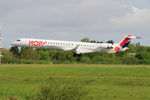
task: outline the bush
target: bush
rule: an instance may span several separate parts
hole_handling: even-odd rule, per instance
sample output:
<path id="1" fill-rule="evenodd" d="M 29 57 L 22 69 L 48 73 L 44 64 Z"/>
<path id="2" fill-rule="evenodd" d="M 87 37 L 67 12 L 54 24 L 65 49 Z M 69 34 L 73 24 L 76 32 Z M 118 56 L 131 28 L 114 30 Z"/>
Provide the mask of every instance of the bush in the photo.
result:
<path id="1" fill-rule="evenodd" d="M 56 84 L 58 85 L 54 84 L 47 84 L 43 86 L 39 89 L 39 92 L 26 97 L 26 100 L 83 100 L 85 95 L 87 94 L 86 90 L 84 90 L 83 85 L 79 84 Z"/>
<path id="2" fill-rule="evenodd" d="M 9 57 L 5 56 L 2 58 L 2 63 L 9 64 L 16 64 L 14 63 L 18 64 L 19 63 L 19 59 L 13 57 Z"/>
<path id="3" fill-rule="evenodd" d="M 138 64 L 138 61 L 135 57 L 131 56 L 125 56 L 122 58 L 123 64 Z"/>
<path id="4" fill-rule="evenodd" d="M 90 64 L 91 63 L 91 59 L 89 57 L 83 56 L 80 61 L 82 63 L 86 64 Z"/>

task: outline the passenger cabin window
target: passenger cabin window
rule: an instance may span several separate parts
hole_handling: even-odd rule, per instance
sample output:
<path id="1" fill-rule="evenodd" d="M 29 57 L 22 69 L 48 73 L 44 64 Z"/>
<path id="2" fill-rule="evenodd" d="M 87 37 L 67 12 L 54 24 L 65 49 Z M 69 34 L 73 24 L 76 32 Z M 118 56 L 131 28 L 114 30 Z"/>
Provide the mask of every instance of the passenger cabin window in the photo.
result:
<path id="1" fill-rule="evenodd" d="M 21 40 L 16 40 L 19 41 Z"/>

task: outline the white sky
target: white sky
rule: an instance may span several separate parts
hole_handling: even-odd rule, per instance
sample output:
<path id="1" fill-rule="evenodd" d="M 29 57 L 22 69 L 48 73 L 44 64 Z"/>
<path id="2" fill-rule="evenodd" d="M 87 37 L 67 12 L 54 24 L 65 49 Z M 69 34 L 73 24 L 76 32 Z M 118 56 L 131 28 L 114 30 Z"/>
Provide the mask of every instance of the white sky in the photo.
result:
<path id="1" fill-rule="evenodd" d="M 65 40 L 76 40 L 78 41 L 85 37 L 88 37 L 93 40 L 103 41 L 112 40 L 116 42 L 120 41 L 124 35 L 128 34 L 137 35 L 144 38 L 140 40 L 135 40 L 132 42 L 139 42 L 143 45 L 150 46 L 150 40 L 149 42 L 150 32 L 150 0 L 0 0 L 0 27 L 2 27 L 3 37 L 4 38 L 3 42 L 3 46 L 9 48 L 11 47 L 11 42 L 19 38 L 29 37 L 36 38 L 48 39 Z"/>

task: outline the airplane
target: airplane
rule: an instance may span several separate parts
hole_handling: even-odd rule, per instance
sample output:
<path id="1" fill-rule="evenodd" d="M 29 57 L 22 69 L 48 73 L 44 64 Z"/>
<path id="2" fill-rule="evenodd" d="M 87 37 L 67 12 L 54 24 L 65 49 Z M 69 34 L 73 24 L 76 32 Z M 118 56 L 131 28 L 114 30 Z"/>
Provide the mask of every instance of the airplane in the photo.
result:
<path id="1" fill-rule="evenodd" d="M 72 51 L 74 54 L 75 55 L 79 55 L 88 53 L 99 52 L 113 53 L 127 51 L 129 49 L 128 46 L 133 38 L 140 38 L 142 37 L 138 37 L 131 35 L 126 35 L 121 42 L 113 44 L 109 43 L 97 43 L 83 42 L 69 41 L 53 40 L 36 39 L 30 38 L 22 38 L 17 40 L 13 42 L 12 41 L 12 46 L 19 47 L 23 47 L 36 48 L 53 49 L 68 51 Z"/>

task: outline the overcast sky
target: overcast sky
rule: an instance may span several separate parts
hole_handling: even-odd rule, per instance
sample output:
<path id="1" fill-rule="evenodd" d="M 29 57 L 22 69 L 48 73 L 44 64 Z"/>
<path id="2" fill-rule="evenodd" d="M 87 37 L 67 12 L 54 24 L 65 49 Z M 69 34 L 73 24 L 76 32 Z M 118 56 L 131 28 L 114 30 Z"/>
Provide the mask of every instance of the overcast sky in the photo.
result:
<path id="1" fill-rule="evenodd" d="M 3 46 L 9 48 L 11 47 L 11 42 L 19 38 L 29 37 L 32 38 L 53 39 L 60 40 L 76 40 L 78 41 L 85 37 L 88 37 L 93 40 L 104 41 L 110 40 L 114 40 L 115 42 L 119 42 L 123 36 L 128 34 L 140 36 L 143 38 L 140 40 L 135 40 L 132 42 L 139 42 L 143 45 L 150 46 L 150 7 L 150 0 L 0 0 L 0 28 L 3 33 Z"/>

